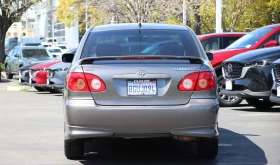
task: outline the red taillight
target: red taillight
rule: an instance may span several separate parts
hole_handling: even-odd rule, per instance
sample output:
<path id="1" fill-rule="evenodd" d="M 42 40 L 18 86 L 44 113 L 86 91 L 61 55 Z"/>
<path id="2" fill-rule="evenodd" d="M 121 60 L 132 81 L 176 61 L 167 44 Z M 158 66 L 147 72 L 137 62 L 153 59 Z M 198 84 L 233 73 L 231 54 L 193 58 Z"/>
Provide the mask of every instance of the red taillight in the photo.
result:
<path id="1" fill-rule="evenodd" d="M 69 89 L 73 91 L 88 92 L 102 92 L 106 90 L 106 86 L 102 79 L 101 79 L 97 76 L 93 74 L 85 73 L 81 73 L 73 72 L 69 74 L 67 79 L 68 87 Z"/>
<path id="2" fill-rule="evenodd" d="M 196 73 L 192 73 L 186 76 L 179 82 L 178 86 L 178 90 L 183 91 L 194 91 L 209 90 L 213 89 L 215 86 L 215 80 L 214 76 L 212 72 L 194 72 Z"/>

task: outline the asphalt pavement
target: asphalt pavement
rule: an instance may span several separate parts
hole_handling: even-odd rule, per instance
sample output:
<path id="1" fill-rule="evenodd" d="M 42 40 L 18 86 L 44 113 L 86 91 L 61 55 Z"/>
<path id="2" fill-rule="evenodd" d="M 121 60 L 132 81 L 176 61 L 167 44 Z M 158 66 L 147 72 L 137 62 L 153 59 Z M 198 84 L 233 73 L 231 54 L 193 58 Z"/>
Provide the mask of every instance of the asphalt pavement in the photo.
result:
<path id="1" fill-rule="evenodd" d="M 51 94 L 47 92 L 37 92 L 31 88 L 20 91 L 6 91 L 10 86 L 16 86 L 17 80 L 0 82 L 0 165 L 21 165 L 25 164 L 48 165 L 77 165 L 82 164 L 87 165 L 91 164 L 98 165 L 185 165 L 189 164 L 194 165 L 206 164 L 213 165 L 261 165 L 265 164 L 280 165 L 280 156 L 277 155 L 280 150 L 280 106 L 268 111 L 257 111 L 253 108 L 247 105 L 245 101 L 238 107 L 220 108 L 219 115 L 220 138 L 219 145 L 219 154 L 216 160 L 209 161 L 200 159 L 196 157 L 194 143 L 188 143 L 184 144 L 168 139 L 144 140 L 122 140 L 106 141 L 109 143 L 88 143 L 86 149 L 87 155 L 81 160 L 67 160 L 64 155 L 63 140 L 63 127 L 62 98 L 62 94 Z M 98 148 L 98 153 L 95 152 Z"/>

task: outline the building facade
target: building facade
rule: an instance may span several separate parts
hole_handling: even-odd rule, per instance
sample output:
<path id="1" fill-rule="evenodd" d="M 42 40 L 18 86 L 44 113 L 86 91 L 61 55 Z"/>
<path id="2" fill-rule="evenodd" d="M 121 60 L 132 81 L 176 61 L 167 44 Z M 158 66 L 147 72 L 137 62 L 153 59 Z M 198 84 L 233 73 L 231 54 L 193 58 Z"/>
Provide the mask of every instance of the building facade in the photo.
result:
<path id="1" fill-rule="evenodd" d="M 71 50 L 71 48 L 75 48 L 78 46 L 79 42 L 79 36 L 78 23 L 76 26 L 69 28 L 64 25 L 64 23 L 58 21 L 58 20 L 56 16 L 56 9 L 58 5 L 58 0 L 45 0 L 46 2 L 44 6 L 40 7 L 35 10 L 35 24 L 34 28 L 36 35 L 36 37 L 40 37 L 45 38 L 47 42 L 61 43 L 65 43 Z"/>
<path id="2" fill-rule="evenodd" d="M 34 31 L 35 15 L 35 11 L 32 9 L 30 9 L 23 15 L 20 21 L 21 22 L 14 22 L 8 30 L 6 34 L 6 38 L 23 37 L 23 36 L 32 37 L 34 35 Z"/>

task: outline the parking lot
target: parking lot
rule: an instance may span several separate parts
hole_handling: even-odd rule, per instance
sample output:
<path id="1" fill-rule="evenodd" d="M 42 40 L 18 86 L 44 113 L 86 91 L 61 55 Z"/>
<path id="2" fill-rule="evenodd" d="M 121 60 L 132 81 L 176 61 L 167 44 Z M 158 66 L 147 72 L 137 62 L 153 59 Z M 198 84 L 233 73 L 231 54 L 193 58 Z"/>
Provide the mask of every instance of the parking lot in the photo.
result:
<path id="1" fill-rule="evenodd" d="M 65 158 L 63 148 L 63 127 L 62 98 L 62 94 L 51 94 L 28 89 L 23 91 L 7 91 L 8 87 L 15 86 L 17 80 L 8 81 L 4 80 L 0 85 L 0 164 L 6 165 L 17 164 L 46 164 L 50 165 L 61 164 L 73 165 L 78 164 L 112 165 L 117 164 L 128 165 L 132 164 L 159 165 L 170 164 L 174 165 L 179 164 L 238 164 L 242 165 L 249 164 L 271 164 L 276 165 L 280 164 L 280 158 L 277 151 L 280 149 L 280 108 L 276 107 L 271 111 L 258 112 L 254 108 L 247 106 L 245 101 L 238 107 L 220 108 L 219 121 L 220 133 L 219 154 L 215 161 L 200 160 L 195 155 L 195 151 L 191 142 L 184 147 L 168 139 L 152 140 L 124 140 L 112 141 L 107 144 L 101 144 L 97 146 L 91 144 L 86 148 L 87 154 L 83 160 L 70 161 Z M 93 151 L 96 147 L 100 149 L 100 155 Z"/>

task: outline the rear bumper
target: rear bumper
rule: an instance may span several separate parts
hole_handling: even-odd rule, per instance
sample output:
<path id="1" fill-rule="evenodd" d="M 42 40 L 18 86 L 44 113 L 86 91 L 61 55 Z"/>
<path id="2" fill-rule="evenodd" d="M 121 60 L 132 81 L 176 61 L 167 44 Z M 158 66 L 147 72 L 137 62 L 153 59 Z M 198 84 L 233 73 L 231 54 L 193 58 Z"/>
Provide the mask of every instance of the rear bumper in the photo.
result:
<path id="1" fill-rule="evenodd" d="M 172 106 L 96 106 L 93 100 L 66 100 L 64 108 L 65 126 L 65 139 L 89 138 L 100 137 L 112 137 L 110 136 L 119 137 L 144 137 L 175 136 L 202 137 L 211 137 L 218 136 L 217 123 L 219 105 L 217 99 L 191 99 L 188 105 Z"/>
<path id="2" fill-rule="evenodd" d="M 246 90 L 238 91 L 234 91 L 222 90 L 221 93 L 223 95 L 233 96 L 237 96 L 241 98 L 267 98 L 269 97 L 271 93 L 270 91 L 254 92 L 251 91 L 247 89 Z"/>

